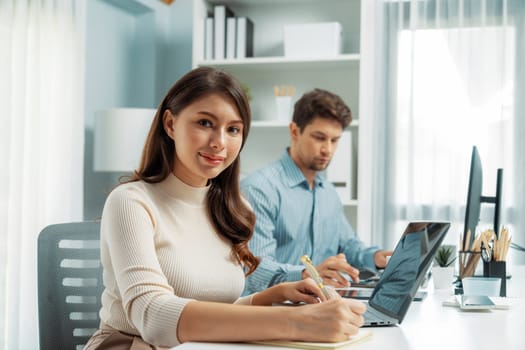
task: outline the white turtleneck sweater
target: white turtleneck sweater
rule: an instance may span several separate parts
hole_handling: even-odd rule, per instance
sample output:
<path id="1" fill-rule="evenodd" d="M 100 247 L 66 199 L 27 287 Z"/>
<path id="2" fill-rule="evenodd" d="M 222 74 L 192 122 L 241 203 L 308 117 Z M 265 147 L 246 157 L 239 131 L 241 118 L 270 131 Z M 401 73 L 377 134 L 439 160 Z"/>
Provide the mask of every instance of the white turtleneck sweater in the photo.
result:
<path id="1" fill-rule="evenodd" d="M 193 300 L 249 304 L 249 298 L 238 299 L 244 287 L 244 276 L 242 267 L 231 256 L 231 243 L 218 235 L 206 213 L 205 197 L 210 187 L 198 188 L 190 187 L 171 174 L 162 183 L 150 184 L 140 181 L 120 185 L 110 193 L 104 207 L 101 226 L 101 259 L 104 269 L 103 277 L 105 288 L 102 297 L 101 320 L 108 325 L 123 332 L 139 335 L 150 344 L 169 347 L 179 344 L 176 331 L 179 318 L 186 304 Z"/>

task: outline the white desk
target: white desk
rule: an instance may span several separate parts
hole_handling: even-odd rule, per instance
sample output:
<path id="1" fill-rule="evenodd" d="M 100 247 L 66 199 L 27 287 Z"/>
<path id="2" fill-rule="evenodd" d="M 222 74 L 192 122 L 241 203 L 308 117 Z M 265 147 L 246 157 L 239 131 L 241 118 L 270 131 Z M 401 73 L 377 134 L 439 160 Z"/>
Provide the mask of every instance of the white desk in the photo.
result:
<path id="1" fill-rule="evenodd" d="M 434 291 L 431 283 L 428 289 L 429 295 L 421 302 L 413 302 L 406 316 L 401 325 L 392 327 L 368 328 L 372 330 L 372 338 L 362 343 L 354 345 L 349 348 L 358 350 L 423 349 L 437 349 L 450 350 L 454 349 L 469 350 L 525 350 L 525 266 L 512 266 L 510 270 L 512 277 L 507 283 L 507 295 L 512 303 L 510 309 L 506 310 L 472 311 L 463 311 L 454 307 L 444 307 L 441 303 L 451 295 L 453 291 Z M 241 350 L 278 350 L 284 348 L 246 344 L 224 343 L 186 343 L 173 349 L 176 350 L 224 350 L 228 349 Z"/>

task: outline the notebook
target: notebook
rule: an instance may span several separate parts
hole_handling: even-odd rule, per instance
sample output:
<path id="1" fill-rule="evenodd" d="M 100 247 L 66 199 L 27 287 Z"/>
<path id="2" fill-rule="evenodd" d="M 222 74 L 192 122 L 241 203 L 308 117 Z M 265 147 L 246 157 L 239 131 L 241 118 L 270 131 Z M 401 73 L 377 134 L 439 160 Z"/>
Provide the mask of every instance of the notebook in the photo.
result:
<path id="1" fill-rule="evenodd" d="M 400 324 L 404 318 L 421 284 L 438 248 L 441 244 L 450 226 L 449 222 L 410 222 L 398 243 L 368 302 L 367 310 L 364 315 L 365 321 L 364 327 L 386 326 Z"/>
<path id="2" fill-rule="evenodd" d="M 275 346 L 290 348 L 306 349 L 311 350 L 315 350 L 332 349 L 330 350 L 344 349 L 348 348 L 355 344 L 359 343 L 371 337 L 372 333 L 367 330 L 360 329 L 356 335 L 352 336 L 346 341 L 329 343 L 330 342 L 313 342 L 291 341 L 265 341 L 255 342 L 253 343 Z"/>

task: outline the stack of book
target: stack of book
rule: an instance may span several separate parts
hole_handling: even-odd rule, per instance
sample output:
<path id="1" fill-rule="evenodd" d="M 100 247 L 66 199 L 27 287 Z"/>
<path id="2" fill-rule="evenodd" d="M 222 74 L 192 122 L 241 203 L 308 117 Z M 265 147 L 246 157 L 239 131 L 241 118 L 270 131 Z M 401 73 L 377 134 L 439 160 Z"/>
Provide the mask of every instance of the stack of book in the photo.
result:
<path id="1" fill-rule="evenodd" d="M 213 15 L 205 18 L 204 29 L 204 60 L 218 60 L 240 58 L 253 57 L 253 43 L 254 25 L 250 18 L 246 17 L 235 17 L 234 13 L 228 6 L 222 5 L 215 5 Z"/>

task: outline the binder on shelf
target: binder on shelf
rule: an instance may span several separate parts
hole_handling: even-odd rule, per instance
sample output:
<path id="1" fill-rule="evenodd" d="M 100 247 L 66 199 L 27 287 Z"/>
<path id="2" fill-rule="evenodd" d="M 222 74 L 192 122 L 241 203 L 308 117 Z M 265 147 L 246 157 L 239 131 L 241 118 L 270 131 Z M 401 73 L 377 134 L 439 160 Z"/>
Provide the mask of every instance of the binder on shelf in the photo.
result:
<path id="1" fill-rule="evenodd" d="M 237 34 L 236 57 L 239 58 L 253 57 L 253 44 L 254 26 L 252 21 L 247 17 L 237 17 Z"/>
<path id="2" fill-rule="evenodd" d="M 227 17 L 226 28 L 226 58 L 229 59 L 233 59 L 235 58 L 236 50 L 236 18 L 234 17 L 229 17 L 228 19 Z"/>
<path id="3" fill-rule="evenodd" d="M 214 59 L 225 59 L 226 43 L 226 19 L 234 16 L 233 11 L 228 7 L 224 5 L 215 5 L 214 8 Z"/>
<path id="4" fill-rule="evenodd" d="M 204 32 L 205 38 L 204 43 L 204 59 L 207 60 L 212 60 L 214 57 L 214 34 L 213 36 L 214 30 L 214 18 L 212 17 L 208 17 L 206 18 L 205 19 L 205 28 Z"/>
<path id="5" fill-rule="evenodd" d="M 334 184 L 336 190 L 339 195 L 342 202 L 345 203 L 349 201 L 352 195 L 351 188 L 352 149 L 351 144 L 351 135 L 350 131 L 344 131 L 339 139 L 337 149 L 327 170 L 327 179 Z"/>

